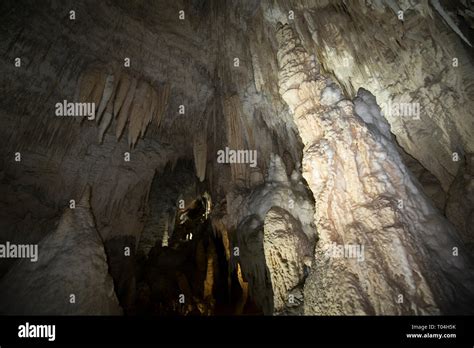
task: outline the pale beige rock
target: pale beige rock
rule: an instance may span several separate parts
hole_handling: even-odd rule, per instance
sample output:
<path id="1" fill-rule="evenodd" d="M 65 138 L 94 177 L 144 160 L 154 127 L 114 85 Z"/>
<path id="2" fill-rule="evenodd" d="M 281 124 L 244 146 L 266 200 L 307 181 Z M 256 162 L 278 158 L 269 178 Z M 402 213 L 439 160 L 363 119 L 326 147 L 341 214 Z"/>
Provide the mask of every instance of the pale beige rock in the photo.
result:
<path id="1" fill-rule="evenodd" d="M 147 92 L 145 96 L 145 99 L 143 107 L 143 111 L 144 113 L 142 117 L 142 120 L 140 132 L 140 137 L 144 137 L 146 130 L 152 119 L 153 115 L 154 108 L 156 107 L 156 98 L 155 100 L 156 93 L 152 87 L 152 86 L 148 85 Z"/>
<path id="2" fill-rule="evenodd" d="M 129 113 L 131 105 L 135 95 L 138 83 L 137 79 L 133 78 L 132 80 L 124 101 L 122 107 L 121 107 L 117 117 L 117 121 L 116 125 L 115 134 L 117 139 L 120 139 L 121 135 L 122 135 L 127 123 L 129 120 Z"/>
<path id="3" fill-rule="evenodd" d="M 442 23 L 431 3 L 427 1 L 418 2 L 392 1 L 400 9 L 407 11 L 403 23 L 389 8 L 379 5 L 367 6 L 356 1 L 347 3 L 348 11 L 341 11 L 332 3 L 320 4 L 317 12 L 304 11 L 305 22 L 295 21 L 303 45 L 318 57 L 325 70 L 333 75 L 349 96 L 354 97 L 358 89 L 362 87 L 374 94 L 398 142 L 406 152 L 415 158 L 439 180 L 446 193 L 459 169 L 460 162 L 452 161 L 452 153 L 456 151 L 474 153 L 474 119 L 472 111 L 474 107 L 474 67 L 456 33 Z M 455 57 L 459 66 L 453 66 Z"/>
<path id="4" fill-rule="evenodd" d="M 52 24 L 63 15 L 60 7 L 38 6 L 25 27 L 24 11 L 12 11 L 6 23 L 10 29 L 3 40 L 10 50 L 0 57 L 5 100 L 0 111 L 0 152 L 5 159 L 0 175 L 0 238 L 35 242 L 51 231 L 64 202 L 78 196 L 87 183 L 93 186 L 92 208 L 102 240 L 119 240 L 110 258 L 121 264 L 122 242 L 135 247 L 144 258 L 156 243 L 166 246 L 173 227 L 176 196 L 159 187 L 156 200 L 150 200 L 152 182 L 162 181 L 170 173 L 176 174 L 170 185 L 185 193 L 181 197 L 194 200 L 198 188 L 208 187 L 215 205 L 210 216 L 224 226 L 226 258 L 251 302 L 267 314 L 274 313 L 272 285 L 263 246 L 265 216 L 274 205 L 285 209 L 300 223 L 312 246 L 319 228 L 320 239 L 303 298 L 300 285 L 292 289 L 277 283 L 278 292 L 294 295 L 309 314 L 348 314 L 352 313 L 403 314 L 451 312 L 469 313 L 468 276 L 473 270 L 462 265 L 466 254 L 462 241 L 453 239 L 452 227 L 434 211 L 391 145 L 391 131 L 416 163 L 410 166 L 426 187 L 433 184 L 433 195 L 445 212 L 470 241 L 470 173 L 462 158 L 457 164 L 450 161 L 453 148 L 467 158 L 472 149 L 472 59 L 463 51 L 461 42 L 430 8 L 429 1 L 352 1 L 306 0 L 243 1 L 210 8 L 179 0 L 175 3 L 159 0 L 145 3 L 127 2 L 98 3 L 73 31 L 58 32 Z M 98 113 L 98 130 L 95 122 L 78 123 L 51 115 L 52 106 L 82 90 L 82 101 L 94 101 L 98 96 L 97 81 L 113 71 L 117 85 L 104 110 Z M 420 121 L 388 117 L 388 126 L 370 97 L 360 98 L 367 111 L 357 110 L 357 101 L 340 100 L 354 97 L 361 86 L 373 93 L 384 111 L 386 102 L 418 102 L 424 106 Z M 216 163 L 215 152 L 227 146 L 258 151 L 257 168 Z M 129 93 L 132 78 L 151 85 L 151 103 L 133 101 L 120 120 L 120 133 L 129 132 L 130 146 L 127 137 L 115 138 L 118 118 Z M 193 166 L 178 167 L 194 158 L 194 139 L 207 129 L 207 160 L 203 184 L 197 182 Z M 325 253 L 335 240 L 339 244 L 358 243 L 366 247 L 363 262 L 326 257 Z M 278 21 L 289 23 L 296 35 L 279 54 L 275 36 Z M 134 278 L 132 265 L 123 272 L 116 267 L 117 293 L 129 288 L 132 300 L 134 283 L 120 280 Z M 21 70 L 10 64 L 18 49 L 32 53 Z M 388 5 L 405 10 L 406 19 L 402 24 Z M 171 20 L 182 6 L 187 12 L 186 22 Z M 273 275 L 286 280 L 289 273 L 284 266 Z M 9 160 L 17 150 L 22 152 L 21 164 Z M 123 57 L 133 55 L 131 68 L 123 67 Z M 115 69 L 97 66 L 99 61 L 120 65 Z M 285 308 L 277 314 L 296 314 L 296 307 Z M 459 246 L 459 259 L 451 259 L 453 245 Z M 341 86 L 340 90 L 321 75 L 320 70 Z M 459 67 L 451 70 L 452 56 L 459 57 Z M 186 105 L 186 115 L 176 114 L 180 104 Z M 240 68 L 231 66 L 236 55 L 240 58 Z M 237 310 L 247 309 L 245 295 Z M 457 19 L 471 15 L 465 11 L 456 13 Z M 124 151 L 131 154 L 131 162 L 124 162 Z M 295 20 L 287 18 L 290 9 L 295 11 Z M 234 257 L 234 247 L 240 248 L 240 257 Z M 9 268 L 0 264 L 0 276 Z M 131 117 L 135 121 L 132 133 L 129 126 Z M 188 182 L 182 179 L 184 172 L 192 179 Z M 166 211 L 170 218 L 158 222 Z M 106 98 L 105 87 L 98 108 Z M 402 294 L 404 303 L 395 303 Z"/>
<path id="5" fill-rule="evenodd" d="M 419 188 L 418 183 L 405 167 L 395 147 L 378 128 L 369 126 L 355 113 L 352 102 L 345 100 L 329 106 L 320 104 L 321 92 L 332 83 L 319 74 L 317 69 L 308 69 L 311 58 L 299 44 L 290 26 L 281 26 L 278 31 L 280 72 L 280 94 L 294 111 L 294 118 L 305 146 L 303 158 L 303 173 L 315 198 L 315 223 L 319 234 L 313 270 L 305 285 L 305 314 L 423 314 L 467 310 L 473 292 L 472 265 L 455 229 L 435 210 Z M 360 258 L 339 257 L 334 251 L 338 245 L 353 245 L 365 248 Z M 458 246 L 463 250 L 459 256 L 454 256 L 451 249 Z M 381 120 L 380 112 L 372 109 L 373 116 Z M 398 295 L 403 295 L 403 303 L 397 303 Z"/>
<path id="6" fill-rule="evenodd" d="M 132 78 L 126 74 L 121 74 L 119 77 L 118 85 L 116 93 L 114 99 L 114 104 L 113 111 L 116 118 L 118 117 L 122 107 L 132 83 Z"/>
<path id="7" fill-rule="evenodd" d="M 96 69 L 90 69 L 81 79 L 79 89 L 80 90 L 79 95 L 79 102 L 93 102 L 93 95 L 98 93 L 96 87 L 98 82 L 101 78 L 102 74 L 100 70 Z"/>
<path id="8" fill-rule="evenodd" d="M 193 147 L 194 161 L 196 173 L 197 176 L 201 182 L 205 179 L 207 160 L 207 132 L 205 131 L 201 133 L 194 136 Z"/>
<path id="9" fill-rule="evenodd" d="M 113 94 L 115 86 L 115 76 L 112 74 L 108 74 L 105 81 L 104 92 L 103 90 L 102 98 L 99 105 L 97 105 L 98 110 L 97 111 L 96 117 L 96 121 L 99 122 L 104 112 L 109 104 L 109 101 Z"/>
<path id="10" fill-rule="evenodd" d="M 99 136 L 98 138 L 100 144 L 101 142 L 102 144 L 105 133 L 109 127 L 113 120 L 113 103 L 111 99 L 110 99 L 108 103 L 102 118 L 101 119 L 99 125 Z"/>
<path id="11" fill-rule="evenodd" d="M 101 102 L 104 91 L 106 80 L 106 76 L 107 76 L 103 71 L 99 71 L 96 76 L 94 88 L 93 88 L 90 96 L 90 100 L 87 102 L 94 103 L 96 108 L 94 111 L 95 112 L 99 106 L 100 102 Z"/>
<path id="12" fill-rule="evenodd" d="M 296 303 L 295 299 L 290 296 L 290 292 L 298 286 L 304 284 L 304 273 L 305 261 L 311 258 L 312 254 L 311 245 L 307 237 L 302 230 L 299 221 L 294 218 L 288 211 L 278 207 L 274 207 L 268 211 L 265 218 L 264 225 L 263 245 L 266 265 L 271 279 L 273 294 L 273 313 L 278 314 L 284 311 L 289 307 L 293 307 Z"/>
<path id="13" fill-rule="evenodd" d="M 139 81 L 130 110 L 129 120 L 128 135 L 128 143 L 131 148 L 133 148 L 138 139 L 142 130 L 143 121 L 149 108 L 149 97 L 147 100 L 147 93 L 149 93 L 149 85 L 144 81 Z"/>
<path id="14" fill-rule="evenodd" d="M 167 107 L 169 101 L 170 93 L 170 85 L 168 84 L 159 89 L 158 96 L 158 102 L 157 107 L 154 114 L 153 119 L 156 125 L 159 126 Z"/>
<path id="15" fill-rule="evenodd" d="M 246 150 L 253 148 L 246 145 L 246 139 L 247 137 L 245 121 L 242 115 L 242 105 L 241 107 L 237 94 L 224 101 L 224 114 L 226 118 L 227 126 L 227 145 L 230 149 L 237 150 Z M 233 181 L 246 183 L 249 178 L 250 170 L 248 164 L 236 163 L 230 163 Z"/>

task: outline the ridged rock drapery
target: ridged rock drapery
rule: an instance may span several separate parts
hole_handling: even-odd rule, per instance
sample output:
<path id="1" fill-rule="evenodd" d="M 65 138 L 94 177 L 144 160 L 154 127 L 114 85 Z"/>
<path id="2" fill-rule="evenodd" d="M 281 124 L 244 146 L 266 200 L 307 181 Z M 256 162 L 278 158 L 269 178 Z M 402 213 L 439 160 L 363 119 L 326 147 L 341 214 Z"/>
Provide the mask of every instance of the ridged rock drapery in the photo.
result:
<path id="1" fill-rule="evenodd" d="M 93 67 L 87 70 L 81 75 L 76 95 L 81 103 L 87 102 L 94 103 L 96 107 L 96 117 L 99 127 L 99 142 L 102 143 L 104 135 L 111 123 L 115 120 L 115 133 L 117 140 L 121 137 L 128 123 L 128 143 L 130 147 L 134 147 L 139 137 L 143 137 L 150 123 L 154 122 L 155 128 L 159 126 L 168 103 L 169 89 L 167 85 L 157 89 L 144 80 L 138 80 L 126 73 L 121 72 L 107 73 L 106 68 Z"/>

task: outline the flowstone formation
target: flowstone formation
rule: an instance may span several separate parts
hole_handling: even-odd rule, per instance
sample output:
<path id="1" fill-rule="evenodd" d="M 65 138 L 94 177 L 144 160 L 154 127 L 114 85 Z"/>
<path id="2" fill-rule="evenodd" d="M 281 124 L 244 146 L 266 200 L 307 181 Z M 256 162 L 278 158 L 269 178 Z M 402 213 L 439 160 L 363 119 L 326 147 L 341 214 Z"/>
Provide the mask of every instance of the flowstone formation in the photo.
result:
<path id="1" fill-rule="evenodd" d="M 458 296 L 463 293 L 462 298 L 472 298 L 473 274 L 463 272 L 471 267 L 469 257 L 464 249 L 459 256 L 453 255 L 453 248 L 462 244 L 454 228 L 437 212 L 418 186 L 416 181 L 404 165 L 391 139 L 388 125 L 382 116 L 373 96 L 361 89 L 354 103 L 344 99 L 332 81 L 322 76 L 317 62 L 301 46 L 289 26 L 281 26 L 277 33 L 280 49 L 278 53 L 280 69 L 280 93 L 291 109 L 305 146 L 303 153 L 303 173 L 316 200 L 315 218 L 319 239 L 316 249 L 315 267 L 306 284 L 305 310 L 307 314 L 434 314 L 468 306 L 468 302 L 460 304 Z M 340 243 L 347 244 L 364 245 L 364 260 L 334 257 L 332 247 Z M 398 303 L 397 298 L 403 298 L 403 304 Z M 456 287 L 450 285 L 459 282 Z"/>

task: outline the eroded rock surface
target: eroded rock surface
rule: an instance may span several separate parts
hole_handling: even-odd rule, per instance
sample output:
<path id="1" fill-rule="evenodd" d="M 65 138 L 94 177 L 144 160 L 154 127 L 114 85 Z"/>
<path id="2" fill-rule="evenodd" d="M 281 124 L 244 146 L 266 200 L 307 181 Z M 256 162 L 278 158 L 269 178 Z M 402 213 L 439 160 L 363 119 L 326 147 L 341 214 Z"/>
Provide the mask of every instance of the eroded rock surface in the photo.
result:
<path id="1" fill-rule="evenodd" d="M 302 286 L 305 278 L 305 274 L 311 266 L 313 249 L 309 240 L 302 230 L 300 223 L 285 210 L 278 207 L 274 207 L 268 211 L 264 222 L 263 249 L 264 247 L 265 260 L 270 276 L 273 294 L 273 306 L 274 314 L 283 313 L 302 303 L 303 297 Z"/>
<path id="2" fill-rule="evenodd" d="M 117 298 L 126 314 L 142 310 L 147 313 L 211 314 L 216 308 L 228 313 L 303 314 L 410 314 L 472 313 L 472 185 L 473 121 L 472 12 L 467 2 L 389 0 L 385 1 L 209 1 L 97 2 L 50 1 L 37 6 L 21 0 L 4 3 L 0 25 L 6 34 L 0 42 L 1 55 L 0 148 L 0 242 L 41 243 L 46 264 L 75 287 L 75 280 L 53 260 L 68 261 L 81 281 L 91 281 L 74 257 L 88 257 L 97 278 L 91 289 L 102 284 L 98 297 L 104 299 L 96 313 L 118 313 Z M 22 298 L 33 292 L 30 276 L 44 288 L 48 275 L 38 265 L 1 259 L 0 270 L 2 299 L 16 294 Z M 177 218 L 206 193 L 212 200 L 212 209 L 206 209 L 207 228 L 195 227 L 205 235 L 200 239 Z M 64 100 L 96 103 L 95 120 L 54 116 L 54 105 Z M 218 162 L 218 152 L 227 148 L 254 155 L 253 163 Z M 75 229 L 90 237 L 95 230 L 100 237 L 86 240 L 91 250 L 68 255 Z M 92 188 L 90 206 L 63 213 L 71 199 L 78 201 L 87 186 Z M 83 309 L 64 307 L 59 302 L 50 308 L 55 313 L 90 313 L 93 302 L 80 302 Z M 420 106 L 419 114 L 398 115 L 391 108 L 403 104 Z M 193 300 L 183 306 L 176 302 L 182 292 Z M 68 20 L 66 13 L 74 6 L 77 20 Z M 47 311 L 46 307 L 24 307 L 21 311 Z M 63 292 L 46 288 L 47 299 Z M 77 302 L 90 292 L 77 289 Z M 234 307 L 221 306 L 232 300 L 239 303 Z M 21 68 L 11 63 L 21 56 Z M 57 244 L 58 237 L 66 241 L 65 246 Z M 354 246 L 346 256 L 344 246 Z M 182 260 L 194 260 L 195 268 Z"/>
<path id="3" fill-rule="evenodd" d="M 280 78 L 280 93 L 291 109 L 305 146 L 303 158 L 303 173 L 315 198 L 315 220 L 319 237 L 316 249 L 315 265 L 305 285 L 305 314 L 425 314 L 465 310 L 472 296 L 473 277 L 471 259 L 454 228 L 432 205 L 420 189 L 414 177 L 405 167 L 395 147 L 388 138 L 388 127 L 384 122 L 373 96 L 364 92 L 359 96 L 367 106 L 358 110 L 350 100 L 334 98 L 332 103 L 321 103 L 326 88 L 335 88 L 330 80 L 321 75 L 316 59 L 305 51 L 289 26 L 283 25 L 278 29 Z M 348 257 L 334 252 L 338 245 L 364 246 L 363 258 Z M 453 254 L 453 247 L 461 249 L 459 256 Z M 398 303 L 399 294 L 403 296 L 403 301 Z"/>
<path id="4" fill-rule="evenodd" d="M 57 229 L 42 240 L 38 247 L 38 262 L 32 262 L 28 259 L 19 260 L 2 279 L 0 285 L 0 312 L 9 315 L 121 315 L 122 311 L 114 291 L 114 287 L 112 279 L 108 272 L 108 266 L 103 244 L 95 225 L 90 206 L 90 190 L 86 190 L 83 196 L 75 209 L 67 209 L 62 216 Z"/>

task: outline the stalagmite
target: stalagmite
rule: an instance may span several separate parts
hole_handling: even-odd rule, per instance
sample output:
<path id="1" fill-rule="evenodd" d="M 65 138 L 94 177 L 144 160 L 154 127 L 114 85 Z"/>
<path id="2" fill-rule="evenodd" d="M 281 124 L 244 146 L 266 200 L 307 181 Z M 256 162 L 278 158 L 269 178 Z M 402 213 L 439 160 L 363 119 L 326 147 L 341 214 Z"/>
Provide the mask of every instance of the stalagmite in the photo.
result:
<path id="1" fill-rule="evenodd" d="M 88 187 L 74 209 L 66 208 L 59 222 L 57 229 L 45 237 L 39 244 L 38 262 L 34 262 L 24 259 L 14 265 L 8 274 L 3 277 L 0 283 L 0 312 L 4 314 L 25 315 L 117 315 L 122 313 L 115 294 L 113 282 L 108 272 L 107 260 L 102 241 L 96 228 L 90 206 L 90 188 Z M 70 302 L 71 293 L 75 295 L 75 303 Z"/>
<path id="2" fill-rule="evenodd" d="M 305 12 L 305 21 L 294 21 L 303 47 L 317 56 L 321 66 L 336 79 L 349 97 L 354 98 L 359 88 L 367 89 L 374 95 L 400 146 L 441 182 L 440 190 L 446 194 L 463 164 L 450 159 L 455 147 L 469 153 L 474 152 L 474 128 L 471 111 L 474 107 L 474 66 L 467 53 L 466 46 L 456 35 L 456 30 L 438 16 L 434 5 L 437 1 L 409 2 L 399 0 L 389 2 L 399 9 L 393 13 L 380 2 L 372 2 L 372 6 L 362 6 L 358 1 L 348 1 L 346 11 L 339 11 L 337 3 L 329 2 L 315 12 Z M 469 39 L 467 27 L 461 18 L 463 12 L 467 10 L 461 1 L 448 2 L 440 1 L 441 11 L 459 25 Z M 398 19 L 398 11 L 404 14 L 404 21 Z M 424 180 L 419 177 L 421 183 L 425 186 Z"/>
<path id="3" fill-rule="evenodd" d="M 54 3 L 30 8 L 22 2 L 9 1 L 2 22 L 1 88 L 0 119 L 0 314 L 58 314 L 191 315 L 375 315 L 474 314 L 474 232 L 474 61 L 470 46 L 474 32 L 473 0 L 365 0 L 177 1 L 156 0 L 152 2 L 108 1 L 94 7 L 89 1 L 75 3 L 76 21 L 65 20 L 65 8 Z M 37 263 L 21 259 L 10 246 L 18 242 L 40 246 Z M 69 302 L 73 292 L 76 304 Z"/>
<path id="4" fill-rule="evenodd" d="M 290 296 L 290 291 L 303 283 L 304 277 L 305 260 L 312 255 L 311 246 L 298 221 L 285 210 L 279 207 L 275 207 L 269 210 L 265 218 L 263 242 L 265 262 L 269 272 L 271 280 L 273 292 L 273 302 L 274 314 L 282 313 L 287 307 L 292 307 L 294 301 Z"/>
<path id="5" fill-rule="evenodd" d="M 277 31 L 280 94 L 291 109 L 304 144 L 303 173 L 316 200 L 315 221 L 320 238 L 317 244 L 315 266 L 305 284 L 305 314 L 431 314 L 471 310 L 474 287 L 471 263 L 454 228 L 433 207 L 420 190 L 416 181 L 404 165 L 392 141 L 374 124 L 367 124 L 354 111 L 353 103 L 345 99 L 330 105 L 321 105 L 321 94 L 325 88 L 335 88 L 331 81 L 321 75 L 315 58 L 308 55 L 288 25 L 282 25 Z M 382 121 L 379 107 L 367 107 L 372 117 Z M 360 98 L 369 105 L 376 102 L 374 97 L 362 92 Z M 345 252 L 348 246 L 359 252 L 348 258 Z M 454 247 L 459 248 L 459 256 L 452 252 Z"/>

